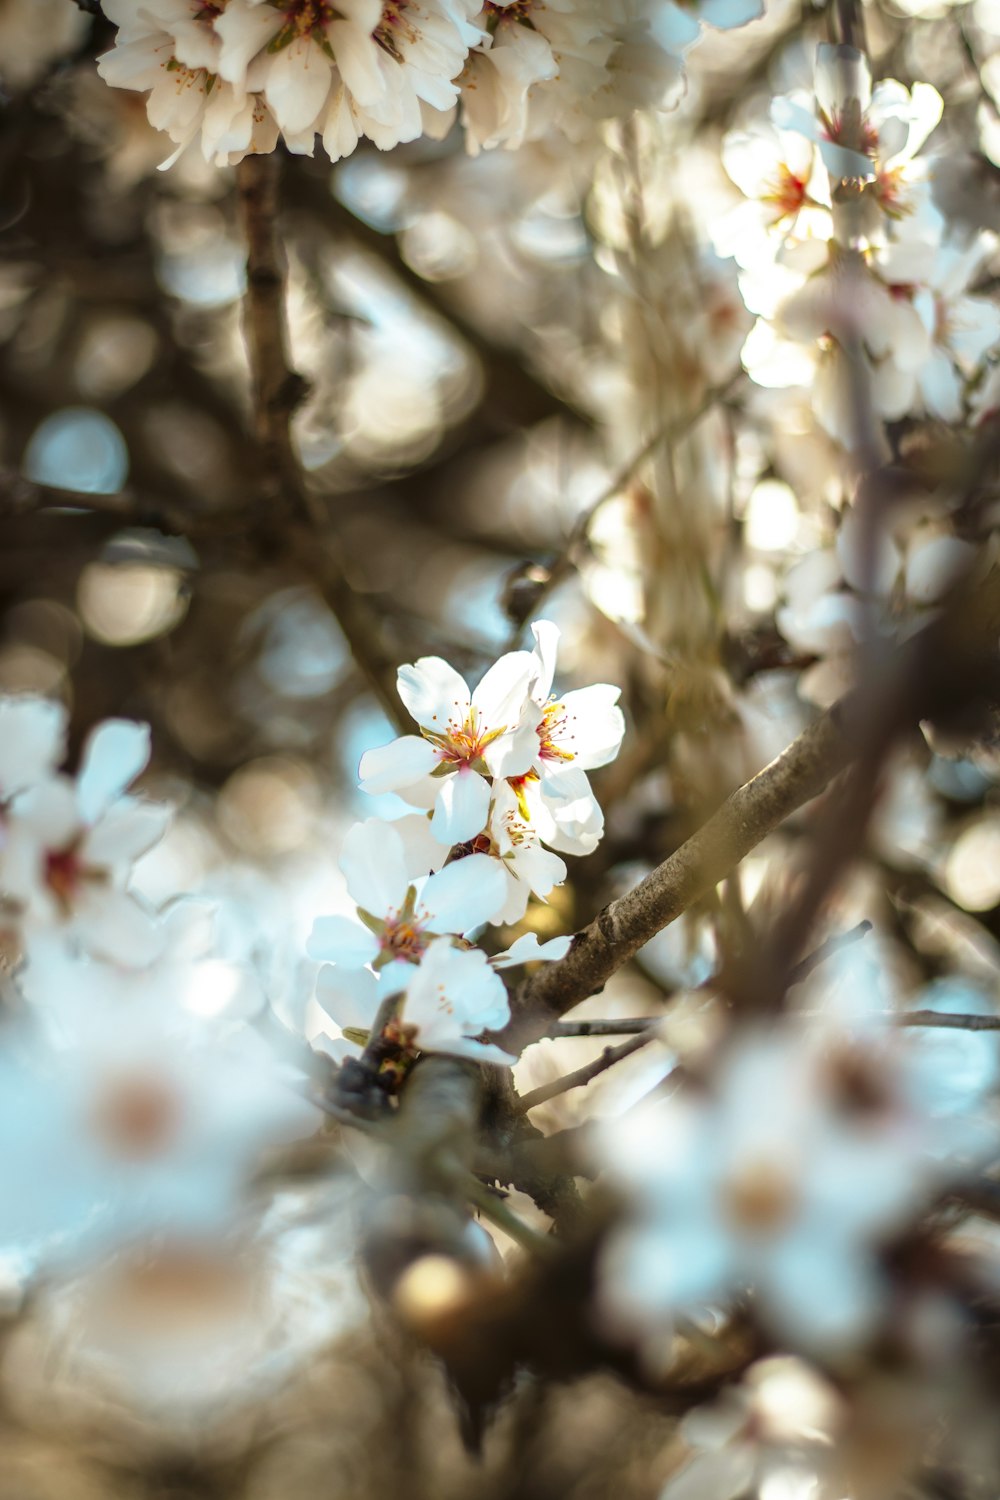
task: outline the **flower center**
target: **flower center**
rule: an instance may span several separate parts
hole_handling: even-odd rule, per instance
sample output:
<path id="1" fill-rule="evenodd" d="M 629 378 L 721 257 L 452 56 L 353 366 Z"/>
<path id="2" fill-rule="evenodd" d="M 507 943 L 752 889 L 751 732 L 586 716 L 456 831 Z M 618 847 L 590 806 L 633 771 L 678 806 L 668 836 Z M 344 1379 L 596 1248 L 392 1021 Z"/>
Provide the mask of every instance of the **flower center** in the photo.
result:
<path id="1" fill-rule="evenodd" d="M 268 52 L 279 52 L 296 40 L 303 37 L 311 37 L 326 47 L 325 26 L 337 17 L 337 12 L 327 0 L 295 0 L 291 5 L 285 0 L 270 0 L 271 4 L 283 14 L 284 22 L 277 34 L 268 45 Z"/>
<path id="2" fill-rule="evenodd" d="M 310 32 L 334 19 L 335 13 L 333 6 L 325 0 L 297 0 L 294 4 L 285 8 L 286 20 L 288 24 L 293 24 L 300 33 Z"/>
<path id="3" fill-rule="evenodd" d="M 160 1153 L 174 1134 L 179 1118 L 178 1102 L 175 1094 L 160 1077 L 138 1073 L 111 1078 L 105 1085 L 95 1111 L 93 1124 L 99 1137 L 115 1156 L 130 1161 L 146 1161 Z"/>
<path id="4" fill-rule="evenodd" d="M 802 207 L 806 197 L 807 184 L 806 180 L 795 175 L 783 161 L 779 166 L 776 180 L 766 185 L 768 189 L 762 196 L 763 201 L 773 205 L 781 218 L 795 215 Z"/>
<path id="5" fill-rule="evenodd" d="M 734 1229 L 752 1234 L 775 1234 L 787 1226 L 793 1216 L 797 1201 L 795 1190 L 786 1173 L 772 1162 L 760 1159 L 747 1163 L 722 1185 L 722 1204 L 724 1216 Z"/>
<path id="6" fill-rule="evenodd" d="M 402 918 L 394 922 L 387 922 L 381 938 L 381 950 L 374 966 L 379 967 L 395 959 L 418 963 L 429 942 L 428 937 L 414 920 Z"/>
<path id="7" fill-rule="evenodd" d="M 483 832 L 471 840 L 455 847 L 452 854 L 452 860 L 463 858 L 475 853 L 494 855 L 498 852 L 493 841 L 488 833 Z"/>
<path id="8" fill-rule="evenodd" d="M 531 815 L 527 797 L 527 788 L 530 783 L 536 783 L 541 779 L 535 769 L 531 769 L 519 777 L 508 778 L 508 782 L 517 800 L 518 809 L 525 823 L 530 823 Z M 540 753 L 545 757 L 544 744 Z M 542 726 L 538 726 L 541 735 Z"/>
<path id="9" fill-rule="evenodd" d="M 565 705 L 557 701 L 552 701 L 544 708 L 542 719 L 538 726 L 537 731 L 540 742 L 539 756 L 544 760 L 570 761 L 575 758 L 575 753 L 559 744 L 558 740 L 567 733 L 569 720 Z"/>
<path id="10" fill-rule="evenodd" d="M 860 102 L 852 99 L 841 113 L 835 113 L 828 119 L 821 115 L 824 136 L 833 143 L 838 144 L 872 158 L 877 155 L 879 140 L 877 128 L 861 112 Z"/>
<path id="11" fill-rule="evenodd" d="M 476 711 L 470 710 L 461 726 L 452 725 L 442 734 L 424 730 L 425 735 L 437 748 L 439 759 L 442 766 L 473 765 L 478 769 L 477 762 L 482 763 L 483 752 L 490 744 L 506 732 L 506 726 L 484 731 L 479 727 Z M 486 767 L 482 764 L 482 770 L 486 774 Z"/>
<path id="12" fill-rule="evenodd" d="M 497 3 L 497 0 L 485 0 L 483 9 L 486 16 L 488 25 L 491 19 L 497 22 L 504 20 L 522 21 L 527 22 L 536 0 L 512 0 L 509 4 Z"/>
<path id="13" fill-rule="evenodd" d="M 62 850 L 47 850 L 45 858 L 44 880 L 62 910 L 66 913 L 70 908 L 84 878 L 85 871 L 76 846 L 71 846 Z"/>
<path id="14" fill-rule="evenodd" d="M 414 32 L 409 23 L 404 21 L 403 16 L 409 5 L 409 0 L 384 0 L 381 19 L 372 34 L 372 39 L 400 64 L 405 60 L 399 48 L 400 32 L 407 39 L 414 40 Z"/>

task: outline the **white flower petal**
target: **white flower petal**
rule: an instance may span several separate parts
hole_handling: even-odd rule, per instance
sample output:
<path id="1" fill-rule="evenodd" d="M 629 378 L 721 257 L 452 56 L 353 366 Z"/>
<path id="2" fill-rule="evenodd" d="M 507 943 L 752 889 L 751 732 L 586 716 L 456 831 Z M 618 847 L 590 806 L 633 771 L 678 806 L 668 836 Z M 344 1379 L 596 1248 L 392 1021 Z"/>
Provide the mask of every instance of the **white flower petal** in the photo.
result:
<path id="1" fill-rule="evenodd" d="M 366 751 L 361 759 L 359 773 L 361 790 L 373 795 L 404 790 L 415 785 L 432 772 L 438 763 L 438 758 L 429 742 L 418 736 L 403 736 L 386 745 Z"/>
<path id="2" fill-rule="evenodd" d="M 76 791 L 72 782 L 64 776 L 58 776 L 35 786 L 15 799 L 11 808 L 11 821 L 46 850 L 62 850 L 77 838 L 81 830 Z"/>
<path id="3" fill-rule="evenodd" d="M 421 923 L 430 933 L 462 935 L 493 919 L 503 904 L 506 894 L 506 882 L 500 861 L 485 854 L 473 854 L 453 862 L 429 877 L 419 893 L 416 908 L 418 915 L 424 914 Z"/>
<path id="4" fill-rule="evenodd" d="M 532 687 L 539 671 L 539 661 L 533 652 L 520 651 L 504 654 L 488 669 L 472 694 L 472 703 L 480 715 L 479 727 L 495 731 L 502 728 L 510 731 L 520 724 L 525 707 L 530 699 Z"/>
<path id="5" fill-rule="evenodd" d="M 509 1004 L 504 984 L 490 966 L 482 949 L 460 950 L 452 947 L 447 939 L 439 938 L 428 948 L 406 992 L 403 1015 L 406 1023 L 416 1028 L 418 1045 L 424 1050 L 449 1051 L 460 1039 L 477 1035 L 485 1030 L 500 1030 L 509 1019 Z"/>
<path id="6" fill-rule="evenodd" d="M 402 840 L 392 825 L 378 819 L 369 819 L 352 827 L 344 838 L 340 867 L 346 878 L 348 891 L 359 908 L 380 919 L 403 908 L 409 881 Z"/>
<path id="7" fill-rule="evenodd" d="M 101 885 L 90 885 L 85 881 L 77 898 L 73 927 L 88 950 L 100 956 L 130 967 L 141 967 L 154 961 L 162 951 L 165 935 L 153 916 L 131 893 Z"/>
<path id="8" fill-rule="evenodd" d="M 468 841 L 483 831 L 489 814 L 490 784 L 484 777 L 467 767 L 463 767 L 442 779 L 431 823 L 433 835 L 440 843 L 451 845 Z"/>
<path id="9" fill-rule="evenodd" d="M 379 981 L 368 969 L 351 970 L 325 966 L 318 973 L 316 987 L 316 1000 L 339 1027 L 371 1028 L 379 1002 Z"/>
<path id="10" fill-rule="evenodd" d="M 541 943 L 534 932 L 529 932 L 517 939 L 506 952 L 495 956 L 491 960 L 492 966 L 497 969 L 505 969 L 536 961 L 554 961 L 563 958 L 568 951 L 572 942 L 572 936 L 560 936 Z"/>
<path id="11" fill-rule="evenodd" d="M 100 724 L 89 736 L 85 746 L 78 781 L 77 794 L 80 811 L 85 821 L 94 822 L 100 815 L 147 766 L 150 754 L 150 730 L 148 725 L 126 720 L 111 719 Z"/>
<path id="12" fill-rule="evenodd" d="M 263 92 L 280 126 L 292 133 L 319 128 L 319 121 L 331 87 L 331 64 L 316 40 L 310 37 L 298 38 L 274 55 Z"/>
<path id="13" fill-rule="evenodd" d="M 127 866 L 156 844 L 164 834 L 172 818 L 172 810 L 169 806 L 131 797 L 124 797 L 113 803 L 84 836 L 81 853 L 86 864 L 101 867 Z"/>
<path id="14" fill-rule="evenodd" d="M 425 729 L 441 734 L 446 733 L 449 726 L 462 727 L 468 714 L 471 698 L 468 687 L 463 678 L 449 664 L 439 657 L 424 657 L 415 663 L 401 666 L 397 675 L 397 689 L 402 702 L 415 721 Z"/>
<path id="15" fill-rule="evenodd" d="M 530 628 L 536 643 L 536 653 L 539 664 L 539 671 L 532 693 L 533 700 L 541 706 L 545 704 L 551 694 L 555 673 L 560 632 L 558 627 L 551 621 L 544 619 L 534 622 Z"/>
<path id="16" fill-rule="evenodd" d="M 306 944 L 306 951 L 311 958 L 330 962 L 351 970 L 363 969 L 377 957 L 380 945 L 374 934 L 361 923 L 341 915 L 330 915 L 316 918 Z"/>

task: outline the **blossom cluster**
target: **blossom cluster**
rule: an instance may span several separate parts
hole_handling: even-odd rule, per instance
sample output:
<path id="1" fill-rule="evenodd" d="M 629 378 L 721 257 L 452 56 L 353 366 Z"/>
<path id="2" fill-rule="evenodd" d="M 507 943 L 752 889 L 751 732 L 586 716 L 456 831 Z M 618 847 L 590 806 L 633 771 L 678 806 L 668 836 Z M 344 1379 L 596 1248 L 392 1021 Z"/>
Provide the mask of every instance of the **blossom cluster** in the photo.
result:
<path id="1" fill-rule="evenodd" d="M 154 0 L 108 0 L 104 11 L 119 29 L 114 48 L 99 61 L 99 72 L 112 86 L 146 92 L 149 118 L 177 147 L 166 166 L 197 139 L 208 162 L 232 165 L 249 153 L 272 151 L 280 137 L 292 152 L 312 155 L 317 136 L 332 161 L 349 155 L 364 136 L 383 150 L 424 135 L 442 137 L 460 112 L 468 150 L 519 145 L 557 125 L 576 136 L 592 121 L 670 102 L 683 79 L 683 58 L 700 34 L 702 20 L 719 28 L 738 26 L 762 14 L 763 0 L 709 0 L 693 9 L 662 0 L 409 0 Z"/>
<path id="2" fill-rule="evenodd" d="M 0 937 L 12 980 L 0 1042 L 0 1127 L 5 1173 L 0 1225 L 0 1256 L 24 1272 L 160 1237 L 192 1243 L 218 1234 L 238 1216 L 262 1151 L 312 1134 L 321 1120 L 301 1070 L 300 1053 L 275 1045 L 258 1021 L 267 1012 L 265 989 L 247 960 L 219 949 L 212 910 L 200 900 L 179 897 L 157 911 L 132 887 L 133 864 L 166 832 L 172 810 L 132 790 L 150 755 L 149 727 L 124 720 L 106 720 L 86 740 L 75 776 L 63 772 L 68 719 L 58 703 L 27 695 L 0 698 Z M 485 925 L 519 920 L 532 892 L 544 898 L 566 874 L 564 862 L 546 844 L 588 853 L 600 837 L 603 822 L 586 773 L 615 757 L 625 728 L 615 688 L 599 685 L 553 697 L 557 629 L 544 620 L 534 625 L 535 648 L 501 656 L 472 693 L 446 662 L 428 657 L 399 671 L 400 692 L 422 731 L 364 756 L 362 786 L 397 789 L 417 811 L 395 822 L 369 818 L 346 834 L 341 862 L 356 914 L 320 917 L 309 940 L 309 955 L 322 961 L 317 994 L 351 1041 L 372 1031 L 380 1004 L 389 1002 L 382 1039 L 402 1057 L 429 1050 L 507 1064 L 514 1059 L 482 1034 L 501 1030 L 509 1016 L 503 969 L 564 954 L 570 939 L 523 935 L 505 952 L 489 954 L 472 940 Z"/>
<path id="3" fill-rule="evenodd" d="M 471 690 L 455 669 L 439 657 L 423 658 L 398 670 L 398 693 L 420 731 L 363 754 L 360 788 L 370 794 L 396 793 L 415 811 L 393 822 L 372 818 L 355 826 L 346 837 L 340 864 L 356 914 L 323 916 L 314 925 L 308 952 L 323 963 L 316 996 L 351 1044 L 366 1037 L 383 1002 L 393 1002 L 390 1031 L 400 1045 L 507 1064 L 514 1059 L 480 1035 L 501 1030 L 509 1018 L 508 998 L 499 971 L 525 962 L 556 959 L 566 952 L 570 939 L 557 937 L 541 945 L 531 932 L 492 957 L 470 941 L 486 924 L 512 924 L 523 919 L 531 896 L 544 901 L 568 873 L 562 855 L 592 853 L 603 833 L 603 817 L 586 773 L 610 763 L 619 751 L 624 731 L 618 688 L 604 683 L 553 695 L 558 629 L 543 619 L 532 626 L 534 649 L 505 653 Z"/>
<path id="4" fill-rule="evenodd" d="M 655 1364 L 684 1322 L 741 1305 L 783 1345 L 834 1368 L 876 1336 L 892 1301 L 887 1253 L 954 1187 L 994 1158 L 997 1142 L 996 1112 L 965 1062 L 957 1109 L 947 1061 L 922 1057 L 920 1047 L 894 1027 L 886 1003 L 884 972 L 875 960 L 853 958 L 833 963 L 834 981 L 820 986 L 821 1011 L 740 1027 L 676 1091 L 655 1093 L 602 1128 L 605 1164 L 626 1209 L 604 1247 L 600 1280 L 602 1315 L 615 1333 L 637 1340 Z"/>
<path id="5" fill-rule="evenodd" d="M 925 415 L 955 423 L 976 410 L 975 382 L 990 351 L 1000 342 L 1000 313 L 993 302 L 970 291 L 998 247 L 995 233 L 950 222 L 935 200 L 940 158 L 923 148 L 942 118 L 942 96 L 926 82 L 907 88 L 892 78 L 873 84 L 868 60 L 855 48 L 822 44 L 818 50 L 813 95 L 804 90 L 772 100 L 768 115 L 727 134 L 722 146 L 722 163 L 747 200 L 712 227 L 717 250 L 737 260 L 743 299 L 758 319 L 744 346 L 743 364 L 761 386 L 809 388 L 816 419 L 829 435 L 849 450 L 876 450 L 885 442 L 871 422 Z"/>
<path id="6" fill-rule="evenodd" d="M 0 1038 L 0 1137 L 3 1143 L 4 1185 L 0 1215 L 0 1257 L 19 1274 L 160 1235 L 195 1237 L 216 1231 L 237 1212 L 261 1148 L 313 1133 L 320 1117 L 296 1085 L 296 1073 L 249 1022 L 264 1002 L 252 971 L 217 954 L 211 909 L 199 901 L 179 900 L 157 913 L 129 886 L 133 863 L 165 833 L 171 810 L 128 790 L 150 757 L 149 727 L 123 720 L 108 720 L 90 734 L 75 777 L 62 772 L 67 724 L 62 705 L 28 695 L 0 699 L 0 924 L 4 954 L 15 975 Z"/>

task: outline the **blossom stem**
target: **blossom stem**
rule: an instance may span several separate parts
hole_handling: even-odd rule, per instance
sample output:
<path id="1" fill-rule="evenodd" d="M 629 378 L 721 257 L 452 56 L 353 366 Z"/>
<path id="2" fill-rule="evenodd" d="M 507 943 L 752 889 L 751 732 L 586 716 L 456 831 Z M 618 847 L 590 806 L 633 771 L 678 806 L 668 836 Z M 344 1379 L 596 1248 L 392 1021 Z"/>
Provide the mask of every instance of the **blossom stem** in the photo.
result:
<path id="1" fill-rule="evenodd" d="M 873 929 L 870 920 L 864 919 L 846 932 L 833 935 L 827 939 L 813 952 L 800 961 L 789 973 L 789 986 L 802 982 L 831 957 L 857 942 Z"/>
<path id="2" fill-rule="evenodd" d="M 601 1074 L 658 1038 L 658 1026 L 647 1023 L 645 1029 L 617 1046 L 604 1048 L 599 1058 L 575 1071 L 536 1089 L 521 1097 L 519 1107 L 521 1112 L 525 1113 L 536 1106 L 575 1088 L 585 1086 Z"/>
<path id="3" fill-rule="evenodd" d="M 528 1225 L 509 1209 L 504 1200 L 483 1183 L 471 1172 L 462 1172 L 460 1177 L 456 1174 L 455 1185 L 482 1216 L 488 1219 L 520 1245 L 535 1254 L 543 1253 L 551 1249 L 546 1238 Z"/>

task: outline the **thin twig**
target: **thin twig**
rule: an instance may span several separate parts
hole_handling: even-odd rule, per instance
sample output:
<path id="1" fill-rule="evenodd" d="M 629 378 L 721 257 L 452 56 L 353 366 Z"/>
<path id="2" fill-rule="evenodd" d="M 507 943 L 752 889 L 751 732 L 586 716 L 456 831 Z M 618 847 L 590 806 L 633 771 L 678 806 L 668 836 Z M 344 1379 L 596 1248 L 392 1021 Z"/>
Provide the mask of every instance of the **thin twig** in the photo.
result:
<path id="1" fill-rule="evenodd" d="M 586 545 L 589 529 L 598 511 L 613 498 L 627 488 L 663 444 L 678 442 L 688 435 L 715 406 L 728 395 L 743 373 L 737 371 L 725 381 L 709 389 L 695 410 L 672 422 L 661 425 L 639 448 L 591 503 L 577 516 L 562 550 L 549 568 L 544 579 L 531 594 L 531 610 L 535 613 L 555 589 L 579 564 L 579 555 Z M 517 620 L 508 643 L 508 650 L 516 649 L 524 622 Z"/>
<path id="2" fill-rule="evenodd" d="M 847 932 L 829 937 L 814 951 L 792 968 L 789 974 L 789 986 L 800 983 L 812 974 L 814 970 L 834 955 L 857 942 L 872 930 L 872 923 L 865 918 Z"/>
<path id="3" fill-rule="evenodd" d="M 654 1023 L 651 1027 L 647 1021 L 646 1029 L 617 1046 L 604 1048 L 599 1058 L 575 1071 L 536 1089 L 521 1097 L 519 1109 L 525 1113 L 536 1106 L 575 1088 L 585 1086 L 598 1076 L 619 1062 L 658 1038 L 658 1028 Z"/>
<path id="4" fill-rule="evenodd" d="M 518 1217 L 500 1196 L 483 1183 L 471 1172 L 455 1173 L 453 1185 L 479 1212 L 507 1234 L 517 1243 L 534 1254 L 545 1253 L 551 1248 L 548 1240 Z"/>
<path id="5" fill-rule="evenodd" d="M 554 1038 L 569 1038 L 615 1036 L 625 1036 L 643 1033 L 659 1022 L 657 1017 L 646 1016 L 620 1019 L 604 1019 L 556 1022 L 547 1032 L 548 1036 Z"/>
<path id="6" fill-rule="evenodd" d="M 900 1027 L 952 1029 L 974 1032 L 1000 1031 L 1000 1017 L 980 1014 L 940 1012 L 929 1010 L 919 1010 L 902 1013 L 893 1013 L 893 1018 Z"/>

